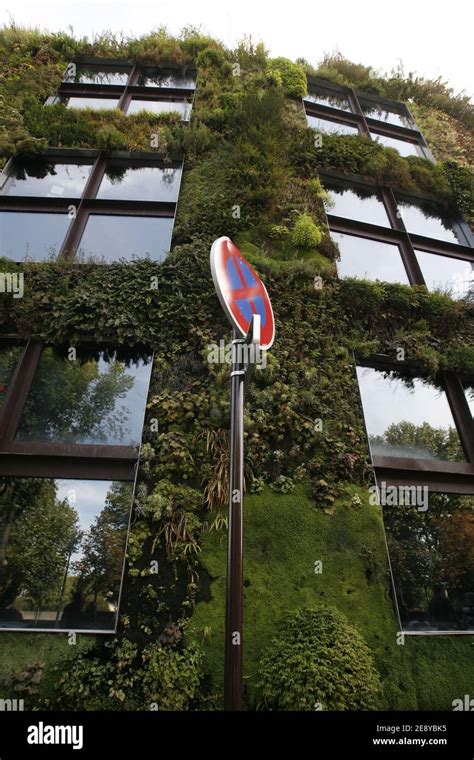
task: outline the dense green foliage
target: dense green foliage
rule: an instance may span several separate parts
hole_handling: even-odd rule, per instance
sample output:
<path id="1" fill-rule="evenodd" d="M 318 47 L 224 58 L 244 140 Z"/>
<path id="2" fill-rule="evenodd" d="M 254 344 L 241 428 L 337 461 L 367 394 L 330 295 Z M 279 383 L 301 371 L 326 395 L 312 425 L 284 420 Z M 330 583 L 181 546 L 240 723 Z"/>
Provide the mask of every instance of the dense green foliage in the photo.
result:
<path id="1" fill-rule="evenodd" d="M 470 179 L 464 158 L 444 144 L 441 165 L 406 157 L 360 137 L 328 135 L 318 148 L 296 98 L 305 92 L 300 65 L 269 59 L 263 46 L 244 41 L 234 52 L 190 29 L 177 40 L 162 30 L 135 41 L 104 36 L 94 42 L 9 28 L 0 31 L 1 82 L 0 155 L 31 153 L 52 145 L 138 150 L 150 148 L 150 132 L 157 133 L 162 154 L 185 150 L 186 161 L 174 232 L 173 251 L 159 266 L 149 261 L 71 267 L 63 263 L 25 264 L 25 296 L 0 299 L 1 334 L 40 335 L 50 342 L 76 346 L 84 342 L 151 346 L 155 354 L 118 635 L 107 643 L 80 644 L 64 665 L 51 644 L 41 645 L 37 703 L 51 709 L 179 709 L 221 706 L 225 507 L 227 498 L 229 388 L 227 364 L 209 364 L 207 347 L 231 336 L 213 289 L 207 256 L 214 236 L 230 234 L 266 280 L 275 312 L 278 335 L 265 370 L 258 371 L 249 390 L 246 417 L 246 481 L 250 496 L 246 503 L 246 678 L 248 707 L 258 706 L 257 672 L 261 658 L 286 612 L 306 626 L 300 610 L 328 603 L 349 619 L 355 646 L 364 657 L 370 694 L 378 681 L 369 659 L 373 657 L 381 682 L 380 705 L 390 709 L 445 707 L 473 682 L 472 645 L 468 640 L 416 641 L 397 647 L 380 513 L 367 503 L 366 486 L 371 476 L 353 357 L 378 351 L 393 357 L 400 346 L 433 377 L 439 369 L 474 372 L 474 332 L 467 304 L 419 287 L 336 279 L 334 261 L 338 253 L 328 235 L 318 168 L 343 170 L 406 190 L 431 192 L 446 206 L 456 203 L 468 215 Z M 73 54 L 132 58 L 200 67 L 192 120 L 189 126 L 166 114 L 127 117 L 117 112 L 75 112 L 60 105 L 43 107 Z M 348 62 L 325 60 L 319 73 L 360 88 L 398 98 L 414 98 L 422 109 L 444 114 L 465 131 L 468 120 L 467 104 L 437 85 L 395 75 L 385 81 Z M 33 636 L 29 647 L 6 634 L 13 665 L 0 665 L 0 676 L 22 682 L 28 663 L 38 663 Z M 293 709 L 312 694 L 299 694 L 289 704 L 269 690 L 268 700 Z M 356 703 L 339 693 L 331 706 L 346 707 Z M 323 559 L 323 576 L 314 575 L 314 562 Z M 293 642 L 279 638 L 288 659 Z M 13 271 L 16 265 L 2 261 L 1 270 Z M 151 561 L 158 562 L 159 573 L 150 571 Z"/>

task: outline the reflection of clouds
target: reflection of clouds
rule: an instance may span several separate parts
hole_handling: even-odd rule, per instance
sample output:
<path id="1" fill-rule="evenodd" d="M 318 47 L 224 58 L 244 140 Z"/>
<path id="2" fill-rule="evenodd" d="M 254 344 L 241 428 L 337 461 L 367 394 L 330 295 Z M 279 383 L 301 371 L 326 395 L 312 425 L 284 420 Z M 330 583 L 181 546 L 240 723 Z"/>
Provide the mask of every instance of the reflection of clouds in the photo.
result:
<path id="1" fill-rule="evenodd" d="M 340 253 L 340 259 L 337 263 L 339 277 L 358 277 L 373 281 L 378 280 L 395 283 L 409 284 L 408 277 L 397 245 L 366 239 L 349 234 L 332 232 L 331 237 L 338 245 Z"/>
<path id="2" fill-rule="evenodd" d="M 434 254 L 417 250 L 415 252 L 424 278 L 427 284 L 428 290 L 449 290 L 453 298 L 463 298 L 471 292 L 473 287 L 473 268 L 470 262 L 463 260 Z"/>
<path id="3" fill-rule="evenodd" d="M 414 379 L 414 388 L 410 389 L 399 379 L 384 378 L 382 373 L 372 368 L 357 367 L 357 371 L 365 419 L 368 432 L 370 436 L 382 435 L 390 424 L 408 421 L 418 426 L 427 422 L 433 427 L 454 427 L 454 422 L 445 393 L 431 385 L 427 385 L 418 379 Z"/>
<path id="4" fill-rule="evenodd" d="M 138 167 L 140 168 L 128 168 L 120 178 L 109 177 L 106 173 L 103 179 L 98 194 L 97 198 L 116 199 L 166 201 L 176 201 L 178 194 L 178 188 L 181 172 L 181 168 Z"/>
<path id="5" fill-rule="evenodd" d="M 331 208 L 328 209 L 328 213 L 347 218 L 354 219 L 384 226 L 390 226 L 389 220 L 383 202 L 375 195 L 367 196 L 362 198 L 353 191 L 349 189 L 342 190 L 330 190 L 329 195 L 334 204 Z"/>
<path id="6" fill-rule="evenodd" d="M 89 530 L 104 507 L 107 494 L 113 482 L 111 481 L 76 480 L 70 479 L 66 480 L 58 479 L 54 481 L 57 489 L 57 495 L 58 499 L 62 500 L 66 499 L 71 507 L 75 509 L 78 515 L 80 529 L 85 533 Z M 75 553 L 72 554 L 70 560 L 71 564 L 80 560 L 82 556 L 81 544 Z"/>
<path id="7" fill-rule="evenodd" d="M 408 231 L 410 232 L 451 242 L 459 243 L 459 241 L 447 220 L 443 220 L 440 216 L 431 216 L 423 211 L 420 207 L 410 203 L 405 203 L 399 200 L 398 205 L 399 210 L 404 223 Z"/>
<path id="8" fill-rule="evenodd" d="M 78 255 L 80 260 L 93 257 L 107 261 L 115 261 L 122 258 L 131 260 L 133 256 L 144 257 L 148 256 L 153 260 L 157 261 L 161 260 L 170 248 L 173 221 L 173 217 L 139 217 L 116 215 L 93 214 L 89 218 L 80 246 Z"/>

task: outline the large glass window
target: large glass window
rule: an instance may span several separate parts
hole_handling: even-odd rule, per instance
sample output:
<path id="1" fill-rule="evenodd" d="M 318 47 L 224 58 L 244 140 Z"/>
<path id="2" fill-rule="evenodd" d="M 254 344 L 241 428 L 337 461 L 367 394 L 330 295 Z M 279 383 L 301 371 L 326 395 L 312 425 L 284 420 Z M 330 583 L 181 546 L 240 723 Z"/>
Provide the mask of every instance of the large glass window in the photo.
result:
<path id="1" fill-rule="evenodd" d="M 310 91 L 305 97 L 306 101 L 324 106 L 351 112 L 350 104 L 347 98 L 343 94 L 331 89 L 319 88 L 316 90 Z"/>
<path id="2" fill-rule="evenodd" d="M 474 632 L 474 497 L 440 494 L 431 494 L 422 508 L 400 504 L 383 507 L 389 553 L 402 629 L 407 632 L 425 631 L 429 632 L 466 631 Z"/>
<path id="3" fill-rule="evenodd" d="M 329 202 L 326 209 L 327 213 L 346 218 L 384 226 L 390 226 L 389 219 L 383 202 L 380 196 L 376 191 L 368 189 L 361 185 L 354 185 L 350 186 L 333 184 L 329 182 L 325 182 L 325 188 L 328 192 Z"/>
<path id="4" fill-rule="evenodd" d="M 415 125 L 408 115 L 401 110 L 396 110 L 396 109 L 359 98 L 359 101 L 365 117 L 375 119 L 384 123 L 411 129 L 415 128 Z"/>
<path id="5" fill-rule="evenodd" d="M 78 261 L 104 263 L 120 259 L 132 260 L 134 258 L 143 258 L 147 257 L 157 261 L 161 260 L 170 249 L 173 224 L 173 218 L 165 217 L 139 217 L 111 214 L 94 214 L 90 216 L 78 250 Z"/>
<path id="6" fill-rule="evenodd" d="M 456 234 L 454 229 L 452 216 L 447 213 L 443 213 L 440 209 L 429 203 L 408 201 L 398 198 L 398 205 L 401 216 L 406 227 L 409 232 L 449 242 L 456 243 L 460 242 Z"/>
<path id="7" fill-rule="evenodd" d="M 358 366 L 357 372 L 366 426 L 372 455 L 422 459 L 453 461 L 465 461 L 461 445 L 447 398 L 445 390 L 429 381 L 416 377 L 370 367 Z"/>
<path id="8" fill-rule="evenodd" d="M 408 278 L 398 246 L 393 244 L 364 238 L 349 234 L 332 232 L 330 237 L 337 243 L 341 257 L 337 263 L 339 277 L 356 277 L 374 281 L 379 280 L 409 284 Z"/>
<path id="9" fill-rule="evenodd" d="M 113 67 L 103 66 L 101 70 L 95 66 L 90 66 L 77 64 L 73 64 L 68 67 L 65 82 L 71 83 L 84 84 L 101 85 L 105 86 L 110 85 L 126 85 L 132 67 Z"/>
<path id="10" fill-rule="evenodd" d="M 61 96 L 58 101 L 64 103 L 68 108 L 102 110 L 110 110 L 118 107 L 119 98 L 97 97 L 85 97 L 70 95 L 72 96 Z"/>
<path id="11" fill-rule="evenodd" d="M 48 161 L 41 159 L 25 159 L 15 165 L 11 179 L 6 188 L 6 194 L 17 196 L 33 196 L 57 198 L 65 197 L 72 198 L 81 196 L 92 168 L 92 164 Z"/>
<path id="12" fill-rule="evenodd" d="M 379 134 L 372 131 L 371 136 L 373 140 L 381 144 L 385 147 L 390 147 L 395 149 L 402 157 L 411 156 L 423 156 L 422 152 L 416 144 L 396 137 Z"/>
<path id="13" fill-rule="evenodd" d="M 151 370 L 151 355 L 133 352 L 119 354 L 115 351 L 92 351 L 84 349 L 63 349 L 48 347 L 43 350 L 25 405 L 16 438 L 23 441 L 136 446 L 140 444 Z"/>
<path id="14" fill-rule="evenodd" d="M 40 261 L 55 260 L 58 256 L 67 230 L 71 221 L 67 213 L 21 212 L 1 210 L 0 215 L 0 256 L 19 262 L 24 261 Z"/>
<path id="15" fill-rule="evenodd" d="M 415 250 L 416 256 L 420 266 L 424 279 L 429 290 L 440 290 L 446 292 L 454 299 L 459 299 L 467 297 L 473 290 L 473 266 L 470 262 L 452 257 Z"/>
<path id="16" fill-rule="evenodd" d="M 191 75 L 186 75 L 175 69 L 156 69 L 146 68 L 141 71 L 137 84 L 140 86 L 168 88 L 195 89 L 195 78 Z"/>
<path id="17" fill-rule="evenodd" d="M 177 201 L 181 176 L 181 167 L 165 167 L 138 165 L 132 166 L 123 162 L 111 162 L 108 167 L 100 186 L 97 196 L 100 199 L 145 201 L 162 201 L 173 202 Z"/>
<path id="18" fill-rule="evenodd" d="M 133 489 L 131 482 L 48 478 L 0 478 L 0 628 L 9 629 L 114 631 L 116 626 Z"/>
<path id="19" fill-rule="evenodd" d="M 321 132 L 340 134 L 359 134 L 359 129 L 355 126 L 348 124 L 336 122 L 328 118 L 325 118 L 308 114 L 307 118 L 309 126 L 314 129 Z"/>
<path id="20" fill-rule="evenodd" d="M 133 97 L 127 110 L 127 115 L 135 114 L 143 112 L 149 112 L 155 114 L 168 113 L 170 112 L 179 114 L 183 120 L 189 120 L 191 109 L 191 105 L 183 101 L 157 100 L 149 100 L 134 98 Z"/>

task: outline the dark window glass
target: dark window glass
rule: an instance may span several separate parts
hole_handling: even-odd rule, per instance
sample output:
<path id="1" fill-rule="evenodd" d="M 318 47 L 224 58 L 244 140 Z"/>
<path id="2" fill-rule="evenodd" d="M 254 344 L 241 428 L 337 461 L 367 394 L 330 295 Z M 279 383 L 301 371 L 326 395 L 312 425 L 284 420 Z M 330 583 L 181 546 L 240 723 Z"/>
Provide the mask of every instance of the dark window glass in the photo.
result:
<path id="1" fill-rule="evenodd" d="M 316 91 L 310 92 L 305 96 L 305 100 L 328 107 L 330 107 L 346 111 L 351 112 L 351 108 L 348 99 L 341 93 L 329 89 L 319 88 Z"/>
<path id="2" fill-rule="evenodd" d="M 130 67 L 105 67 L 102 69 L 92 66 L 77 65 L 71 64 L 65 79 L 66 82 L 85 84 L 106 85 L 126 85 L 130 71 Z"/>
<path id="3" fill-rule="evenodd" d="M 383 506 L 384 521 L 398 607 L 403 631 L 469 631 L 474 633 L 474 555 L 472 541 L 474 530 L 474 497 L 433 493 L 426 497 L 426 508 L 400 504 Z"/>
<path id="4" fill-rule="evenodd" d="M 376 369 L 358 366 L 357 371 L 366 426 L 373 455 L 454 461 L 465 461 L 463 453 L 445 391 L 431 383 L 422 379 L 398 376 Z"/>
<path id="5" fill-rule="evenodd" d="M 18 212 L 0 211 L 0 255 L 15 261 L 33 260 L 35 261 L 54 260 L 58 255 L 67 230 L 71 221 L 66 213 Z"/>
<path id="6" fill-rule="evenodd" d="M 70 350 L 48 347 L 43 350 L 23 412 L 16 438 L 22 440 L 41 442 L 59 442 L 79 444 L 136 445 L 140 444 L 151 368 L 151 356 L 134 352 L 119 356 L 115 351 L 90 351 L 77 348 L 75 356 L 70 357 Z"/>
<path id="7" fill-rule="evenodd" d="M 114 109 L 118 107 L 118 98 L 94 97 L 66 96 L 60 96 L 57 102 L 62 102 L 69 108 L 83 109 L 104 110 Z"/>
<path id="8" fill-rule="evenodd" d="M 137 84 L 141 86 L 170 88 L 195 89 L 195 78 L 190 75 L 186 75 L 177 70 L 167 69 L 144 69 L 141 73 Z"/>
<path id="9" fill-rule="evenodd" d="M 173 202 L 177 201 L 181 174 L 181 167 L 172 167 L 166 168 L 146 166 L 133 166 L 116 163 L 110 163 L 100 186 L 97 197 L 102 199 L 129 200 L 166 201 Z"/>
<path id="10" fill-rule="evenodd" d="M 103 263 L 117 260 L 122 258 L 127 259 L 148 257 L 157 261 L 161 260 L 170 249 L 172 231 L 173 227 L 173 219 L 168 217 L 138 217 L 122 215 L 109 215 L 95 214 L 90 216 L 78 252 L 78 259 L 84 261 Z"/>
<path id="11" fill-rule="evenodd" d="M 132 483 L 118 481 L 2 478 L 0 482 L 0 545 L 2 572 L 0 576 L 0 628 L 6 629 L 65 630 L 92 630 L 113 632 L 116 626 L 133 489 Z"/>
<path id="12" fill-rule="evenodd" d="M 3 406 L 16 365 L 20 357 L 22 350 L 22 348 L 15 346 L 0 345 L 0 409 Z"/>
<path id="13" fill-rule="evenodd" d="M 473 267 L 470 262 L 452 257 L 438 255 L 427 252 L 417 250 L 415 251 L 424 279 L 429 290 L 440 290 L 448 292 L 454 298 L 459 299 L 464 298 L 473 292 Z"/>
<path id="14" fill-rule="evenodd" d="M 423 157 L 423 154 L 420 148 L 414 143 L 393 137 L 386 136 L 371 132 L 371 136 L 374 141 L 378 142 L 384 146 L 394 148 L 403 157 L 411 156 L 411 155 Z"/>
<path id="15" fill-rule="evenodd" d="M 412 233 L 456 243 L 460 242 L 454 230 L 454 221 L 452 217 L 447 214 L 443 214 L 439 209 L 428 203 L 417 203 L 398 200 L 398 205 L 401 216 L 408 231 Z"/>
<path id="16" fill-rule="evenodd" d="M 171 112 L 179 114 L 183 120 L 189 120 L 191 109 L 191 104 L 181 101 L 157 100 L 147 100 L 132 98 L 129 106 L 127 112 L 128 115 L 135 114 L 146 111 L 154 114 L 158 114 Z"/>
<path id="17" fill-rule="evenodd" d="M 332 120 L 316 116 L 308 115 L 307 114 L 308 125 L 312 128 L 321 132 L 340 134 L 359 134 L 359 129 L 355 126 L 336 122 Z"/>
<path id="18" fill-rule="evenodd" d="M 375 119 L 390 124 L 412 129 L 416 127 L 408 115 L 404 113 L 402 109 L 398 111 L 389 107 L 372 103 L 369 101 L 364 101 L 363 99 L 359 99 L 360 104 L 364 114 L 368 118 Z"/>
<path id="19" fill-rule="evenodd" d="M 337 263 L 339 277 L 356 277 L 371 280 L 377 280 L 409 284 L 408 277 L 397 245 L 381 242 L 343 233 L 331 232 L 331 236 L 338 246 L 340 253 L 340 259 Z"/>
<path id="20" fill-rule="evenodd" d="M 378 194 L 371 192 L 360 186 L 347 187 L 324 182 L 325 186 L 328 192 L 331 204 L 327 206 L 327 213 L 347 218 L 370 223 L 382 226 L 390 226 L 390 224 L 384 204 L 381 198 Z"/>
<path id="21" fill-rule="evenodd" d="M 7 195 L 24 196 L 57 197 L 78 197 L 82 195 L 83 190 L 92 168 L 92 164 L 51 162 L 31 159 L 22 161 L 15 166 L 12 180 L 7 189 Z"/>

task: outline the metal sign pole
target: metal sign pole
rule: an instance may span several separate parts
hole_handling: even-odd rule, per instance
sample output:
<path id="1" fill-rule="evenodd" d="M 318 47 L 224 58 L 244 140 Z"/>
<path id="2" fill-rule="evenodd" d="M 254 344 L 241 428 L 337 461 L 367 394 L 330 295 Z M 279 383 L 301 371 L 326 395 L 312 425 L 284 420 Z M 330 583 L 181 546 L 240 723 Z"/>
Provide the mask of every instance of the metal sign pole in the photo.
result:
<path id="1" fill-rule="evenodd" d="M 237 711 L 242 710 L 243 704 L 243 531 L 243 475 L 244 453 L 243 430 L 244 390 L 245 370 L 240 356 L 245 339 L 240 339 L 234 327 L 232 345 L 231 400 L 230 474 L 229 487 L 227 573 L 225 648 L 224 710 Z"/>

